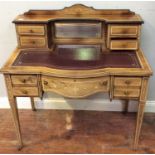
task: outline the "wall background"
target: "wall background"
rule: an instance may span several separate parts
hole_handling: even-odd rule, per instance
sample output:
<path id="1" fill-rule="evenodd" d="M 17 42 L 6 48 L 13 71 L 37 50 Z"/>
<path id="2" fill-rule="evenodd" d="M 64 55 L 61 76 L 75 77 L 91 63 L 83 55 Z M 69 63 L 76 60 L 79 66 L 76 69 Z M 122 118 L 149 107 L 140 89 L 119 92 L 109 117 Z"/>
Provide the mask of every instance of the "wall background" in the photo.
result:
<path id="1" fill-rule="evenodd" d="M 141 42 L 141 46 L 153 70 L 154 73 L 155 71 L 155 17 L 155 2 L 151 1 L 124 1 L 126 2 L 120 1 L 66 1 L 51 1 L 53 2 L 45 1 L 41 1 L 37 2 L 33 1 L 18 1 L 2 2 L 1 0 L 0 5 L 0 67 L 3 65 L 14 49 L 16 47 L 17 43 L 16 38 L 16 34 L 14 24 L 11 23 L 14 18 L 19 14 L 21 14 L 26 11 L 30 9 L 61 9 L 68 6 L 78 3 L 80 3 L 88 6 L 92 6 L 97 9 L 130 9 L 141 15 L 144 21 L 144 24 L 142 28 Z M 148 97 L 148 101 L 152 101 L 151 102 L 155 101 L 155 76 L 153 76 L 150 80 L 149 90 Z M 5 87 L 4 80 L 2 75 L 0 75 L 0 104 L 3 100 L 2 99 L 6 98 L 7 95 Z M 107 97 L 100 94 L 98 94 L 88 98 L 88 100 L 92 100 L 96 101 L 98 100 L 102 100 Z M 66 100 L 58 95 L 52 94 L 54 97 L 54 99 L 61 100 Z M 46 97 L 51 98 L 47 94 Z M 92 110 L 94 106 L 93 104 Z M 57 108 L 56 106 L 53 107 Z M 2 106 L 5 107 L 5 105 Z M 102 102 L 101 105 L 103 104 Z M 60 106 L 59 104 L 58 107 Z"/>

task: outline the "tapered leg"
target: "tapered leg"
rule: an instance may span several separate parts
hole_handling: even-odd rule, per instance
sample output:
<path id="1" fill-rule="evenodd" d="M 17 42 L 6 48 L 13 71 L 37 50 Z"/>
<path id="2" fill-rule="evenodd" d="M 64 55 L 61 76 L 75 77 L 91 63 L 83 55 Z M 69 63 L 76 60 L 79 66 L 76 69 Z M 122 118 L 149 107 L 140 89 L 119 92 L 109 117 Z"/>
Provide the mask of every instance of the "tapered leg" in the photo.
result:
<path id="1" fill-rule="evenodd" d="M 33 111 L 36 111 L 34 100 L 34 98 L 32 97 L 30 97 L 31 101 L 31 106 Z"/>
<path id="2" fill-rule="evenodd" d="M 8 97 L 11 109 L 13 117 L 16 130 L 16 132 L 18 140 L 18 149 L 20 150 L 23 146 L 23 144 L 22 139 L 20 126 L 18 113 L 17 104 L 16 97 L 13 96 L 12 90 L 12 86 L 10 78 L 10 75 L 5 75 L 6 86 L 7 86 Z"/>
<path id="3" fill-rule="evenodd" d="M 139 102 L 138 109 L 137 117 L 136 126 L 134 141 L 133 148 L 136 149 L 138 148 L 138 144 L 141 130 L 142 122 L 143 122 L 144 110 L 146 102 L 148 89 L 148 78 L 146 77 L 145 76 L 142 80 L 142 84 L 141 89 Z"/>
<path id="4" fill-rule="evenodd" d="M 143 120 L 144 113 L 145 103 L 141 102 L 140 101 L 138 108 L 137 120 L 136 124 L 136 128 L 134 140 L 134 149 L 137 149 L 138 148 L 138 144 L 140 135 L 141 128 Z"/>
<path id="5" fill-rule="evenodd" d="M 125 102 L 123 102 L 122 106 L 123 104 L 123 114 L 126 114 L 128 111 L 129 100 L 125 100 Z"/>

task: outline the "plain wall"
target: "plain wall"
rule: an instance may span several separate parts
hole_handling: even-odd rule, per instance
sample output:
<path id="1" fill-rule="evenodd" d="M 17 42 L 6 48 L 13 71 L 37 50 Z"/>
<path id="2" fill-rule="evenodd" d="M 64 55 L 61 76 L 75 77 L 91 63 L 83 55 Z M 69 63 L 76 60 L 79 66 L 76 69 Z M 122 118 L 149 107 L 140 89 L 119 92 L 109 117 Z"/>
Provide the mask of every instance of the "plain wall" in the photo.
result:
<path id="1" fill-rule="evenodd" d="M 128 1 L 122 2 L 124 1 L 113 1 L 115 2 L 109 1 L 94 1 L 96 2 L 90 1 L 91 2 L 85 1 L 57 1 L 59 2 L 54 1 L 48 2 L 50 1 L 42 1 L 38 2 L 32 1 L 25 1 L 20 2 L 18 1 L 16 2 L 0 2 L 0 67 L 2 66 L 11 54 L 17 44 L 16 38 L 16 34 L 14 24 L 12 24 L 12 20 L 19 14 L 21 14 L 26 11 L 30 9 L 62 9 L 62 8 L 70 6 L 74 4 L 79 3 L 89 6 L 92 6 L 97 9 L 130 9 L 141 15 L 144 21 L 144 24 L 142 28 L 141 42 L 141 46 L 144 51 L 144 53 L 148 60 L 154 72 L 155 72 L 155 2 L 149 1 L 142 2 L 138 1 L 139 2 Z M 150 80 L 149 91 L 148 96 L 148 100 L 155 100 L 155 76 L 153 76 Z M 2 75 L 0 75 L 0 97 L 4 97 L 7 95 L 6 92 L 4 80 Z M 100 98 L 100 95 L 95 96 Z"/>

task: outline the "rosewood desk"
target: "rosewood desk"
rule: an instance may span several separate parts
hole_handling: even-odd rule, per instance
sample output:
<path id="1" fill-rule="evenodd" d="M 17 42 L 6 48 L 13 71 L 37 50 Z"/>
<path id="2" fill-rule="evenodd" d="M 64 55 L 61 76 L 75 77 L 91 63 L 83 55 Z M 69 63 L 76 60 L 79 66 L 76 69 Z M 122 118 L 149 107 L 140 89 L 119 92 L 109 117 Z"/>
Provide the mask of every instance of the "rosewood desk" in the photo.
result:
<path id="1" fill-rule="evenodd" d="M 16 98 L 21 96 L 30 97 L 33 110 L 35 110 L 33 97 L 38 97 L 42 98 L 44 92 L 55 92 L 65 97 L 74 98 L 83 98 L 98 92 L 108 93 L 110 100 L 115 99 L 122 99 L 128 102 L 128 100 L 138 100 L 138 108 L 136 128 L 133 145 L 135 149 L 137 148 L 143 119 L 144 109 L 147 97 L 148 81 L 152 73 L 151 69 L 140 47 L 140 31 L 143 21 L 139 15 L 129 10 L 96 10 L 83 5 L 78 4 L 61 10 L 31 10 L 17 17 L 13 22 L 15 23 L 18 41 L 18 45 L 10 58 L 2 68 L 0 72 L 4 74 L 10 104 L 15 124 L 19 147 L 21 148 L 23 144 L 20 128 Z"/>

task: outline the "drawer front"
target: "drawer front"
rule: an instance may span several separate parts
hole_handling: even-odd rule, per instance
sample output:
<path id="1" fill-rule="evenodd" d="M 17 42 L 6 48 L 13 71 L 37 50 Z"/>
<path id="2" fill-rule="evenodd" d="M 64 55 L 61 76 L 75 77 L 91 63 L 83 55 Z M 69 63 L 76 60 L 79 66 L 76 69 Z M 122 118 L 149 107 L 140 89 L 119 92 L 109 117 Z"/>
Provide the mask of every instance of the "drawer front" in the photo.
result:
<path id="1" fill-rule="evenodd" d="M 22 36 L 18 39 L 20 40 L 20 45 L 23 47 L 45 47 L 46 45 L 46 41 L 44 37 L 34 37 Z"/>
<path id="2" fill-rule="evenodd" d="M 129 37 L 134 36 L 132 37 L 138 36 L 139 28 L 138 26 L 111 26 L 110 29 L 110 35 L 117 36 L 124 36 L 126 37 L 131 36 Z"/>
<path id="3" fill-rule="evenodd" d="M 13 95 L 16 96 L 39 96 L 39 92 L 37 87 L 13 87 Z"/>
<path id="4" fill-rule="evenodd" d="M 135 89 L 129 88 L 127 89 L 123 88 L 125 89 L 119 88 L 114 88 L 114 97 L 127 98 L 131 97 L 134 98 L 138 98 L 140 94 L 140 89 Z"/>
<path id="5" fill-rule="evenodd" d="M 22 85 L 27 86 L 25 85 L 30 85 L 33 86 L 31 85 L 36 86 L 37 84 L 37 76 L 35 75 L 13 75 L 11 76 L 12 84 L 15 85 Z"/>
<path id="6" fill-rule="evenodd" d="M 79 79 L 63 78 L 57 78 L 45 76 L 43 76 L 42 79 L 43 90 L 46 91 L 52 91 L 67 97 L 75 98 L 79 98 L 91 95 L 92 94 L 99 92 L 108 92 L 109 90 L 109 79 L 108 77 L 98 78 Z"/>
<path id="7" fill-rule="evenodd" d="M 45 35 L 45 27 L 44 26 L 36 25 L 35 26 L 29 25 L 18 25 L 17 27 L 17 31 L 19 35 Z"/>
<path id="8" fill-rule="evenodd" d="M 114 80 L 114 86 L 127 86 L 127 87 L 131 86 L 136 87 L 140 87 L 141 85 L 141 78 L 128 78 L 120 77 L 116 77 Z"/>
<path id="9" fill-rule="evenodd" d="M 111 40 L 110 45 L 110 49 L 115 50 L 136 50 L 138 47 L 138 41 L 136 40 Z"/>

